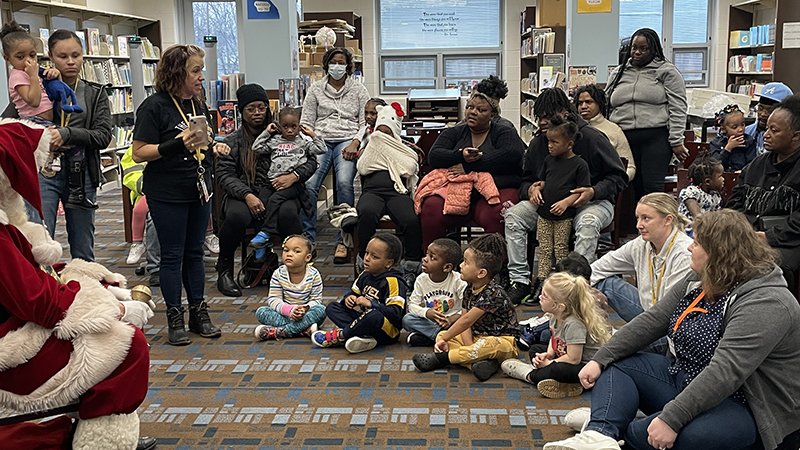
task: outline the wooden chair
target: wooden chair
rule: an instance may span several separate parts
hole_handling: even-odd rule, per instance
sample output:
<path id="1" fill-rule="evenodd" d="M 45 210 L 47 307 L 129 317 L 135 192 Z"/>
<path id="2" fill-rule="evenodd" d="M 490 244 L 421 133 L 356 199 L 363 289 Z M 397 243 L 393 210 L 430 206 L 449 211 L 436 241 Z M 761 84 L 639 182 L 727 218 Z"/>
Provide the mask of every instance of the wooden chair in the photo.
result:
<path id="1" fill-rule="evenodd" d="M 725 172 L 723 174 L 725 181 L 724 189 L 721 193 L 722 201 L 722 206 L 726 205 L 728 200 L 732 194 L 732 191 L 738 182 L 739 173 Z M 679 169 L 677 174 L 678 178 L 677 185 L 677 193 L 676 198 L 678 198 L 681 190 L 689 186 L 690 183 L 688 177 L 688 169 Z"/>

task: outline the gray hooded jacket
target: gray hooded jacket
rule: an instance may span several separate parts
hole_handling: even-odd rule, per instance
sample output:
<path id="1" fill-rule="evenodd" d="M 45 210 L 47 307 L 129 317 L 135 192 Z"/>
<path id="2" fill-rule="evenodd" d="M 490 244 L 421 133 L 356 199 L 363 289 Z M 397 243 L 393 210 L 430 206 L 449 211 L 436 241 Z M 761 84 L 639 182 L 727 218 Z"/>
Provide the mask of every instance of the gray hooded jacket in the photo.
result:
<path id="1" fill-rule="evenodd" d="M 356 138 L 366 125 L 364 110 L 366 104 L 370 97 L 366 87 L 361 83 L 348 76 L 343 87 L 338 92 L 328 84 L 328 75 L 322 79 L 312 84 L 304 100 L 302 110 L 301 125 L 310 127 L 325 140 L 344 140 Z"/>

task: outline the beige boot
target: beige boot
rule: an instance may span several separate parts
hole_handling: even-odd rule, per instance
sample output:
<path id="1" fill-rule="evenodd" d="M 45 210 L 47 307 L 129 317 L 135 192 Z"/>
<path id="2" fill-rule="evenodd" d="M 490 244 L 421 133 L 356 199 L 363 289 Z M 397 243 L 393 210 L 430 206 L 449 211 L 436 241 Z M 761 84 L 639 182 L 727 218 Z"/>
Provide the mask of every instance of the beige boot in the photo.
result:
<path id="1" fill-rule="evenodd" d="M 127 414 L 117 414 L 85 420 L 79 420 L 73 439 L 73 450 L 135 450 L 138 443 L 139 433 L 139 419 L 137 413 Z"/>

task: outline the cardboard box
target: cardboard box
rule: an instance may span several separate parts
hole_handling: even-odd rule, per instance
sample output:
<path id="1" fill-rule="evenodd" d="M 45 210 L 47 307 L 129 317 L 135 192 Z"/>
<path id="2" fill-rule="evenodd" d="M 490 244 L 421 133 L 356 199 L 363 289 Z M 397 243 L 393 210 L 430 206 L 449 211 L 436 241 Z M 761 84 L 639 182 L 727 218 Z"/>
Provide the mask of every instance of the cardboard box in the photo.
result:
<path id="1" fill-rule="evenodd" d="M 311 54 L 311 58 L 312 57 L 310 66 L 317 66 L 317 65 L 321 66 L 322 64 L 322 60 L 325 53 L 323 52 L 316 52 Z"/>
<path id="2" fill-rule="evenodd" d="M 566 0 L 539 0 L 536 9 L 536 27 L 547 27 L 566 26 Z"/>
<path id="3" fill-rule="evenodd" d="M 345 47 L 352 47 L 354 50 L 354 54 L 360 53 L 359 52 L 360 48 L 360 44 L 359 40 L 355 39 L 349 39 L 345 40 Z"/>
<path id="4" fill-rule="evenodd" d="M 306 67 L 310 66 L 311 58 L 311 53 L 303 52 L 299 52 L 298 61 L 299 59 L 299 67 Z"/>

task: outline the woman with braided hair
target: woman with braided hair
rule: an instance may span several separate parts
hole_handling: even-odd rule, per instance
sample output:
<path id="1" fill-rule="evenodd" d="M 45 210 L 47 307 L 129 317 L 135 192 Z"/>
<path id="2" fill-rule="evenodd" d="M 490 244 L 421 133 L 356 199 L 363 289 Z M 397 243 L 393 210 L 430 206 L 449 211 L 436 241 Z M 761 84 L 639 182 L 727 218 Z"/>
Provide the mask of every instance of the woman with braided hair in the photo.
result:
<path id="1" fill-rule="evenodd" d="M 255 138 L 261 134 L 272 121 L 272 114 L 269 108 L 269 99 L 264 89 L 258 84 L 245 84 L 237 90 L 238 107 L 242 115 L 242 127 L 226 138 L 225 142 L 231 147 L 230 154 L 220 157 L 217 166 L 218 182 L 222 191 L 222 222 L 219 233 L 220 241 L 220 250 L 217 266 L 218 275 L 217 288 L 222 294 L 232 297 L 240 297 L 241 291 L 233 278 L 233 262 L 236 249 L 244 237 L 247 228 L 260 229 L 266 216 L 265 201 L 258 196 L 262 188 L 270 183 L 277 189 L 284 189 L 296 183 L 303 183 L 313 175 L 318 166 L 316 158 L 311 158 L 292 173 L 279 176 L 271 180 L 267 178 L 271 157 L 267 154 L 258 155 L 252 148 Z M 291 200 L 282 204 L 278 216 L 278 227 L 282 236 L 301 233 L 300 200 Z"/>
<path id="2" fill-rule="evenodd" d="M 507 97 L 508 93 L 508 87 L 506 82 L 494 75 L 490 75 L 489 77 L 482 80 L 474 86 L 473 90 L 481 93 L 494 100 L 497 102 L 497 114 L 492 118 L 492 122 L 498 125 L 507 126 L 516 129 L 515 125 L 509 120 L 500 115 L 501 111 L 499 106 L 499 102 Z"/>

